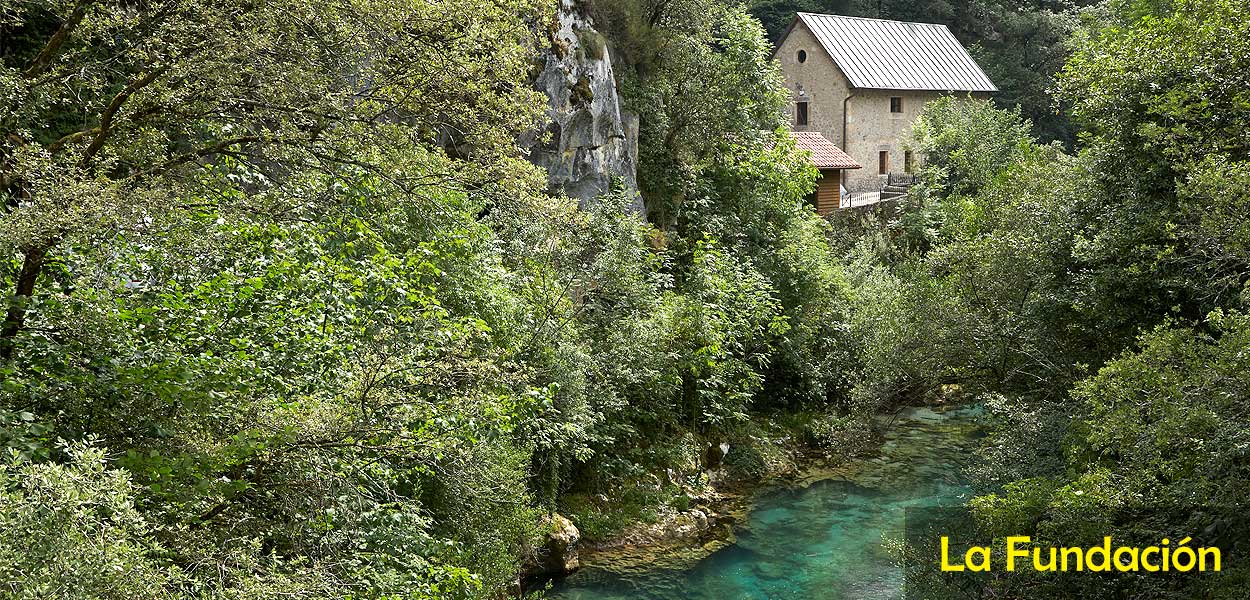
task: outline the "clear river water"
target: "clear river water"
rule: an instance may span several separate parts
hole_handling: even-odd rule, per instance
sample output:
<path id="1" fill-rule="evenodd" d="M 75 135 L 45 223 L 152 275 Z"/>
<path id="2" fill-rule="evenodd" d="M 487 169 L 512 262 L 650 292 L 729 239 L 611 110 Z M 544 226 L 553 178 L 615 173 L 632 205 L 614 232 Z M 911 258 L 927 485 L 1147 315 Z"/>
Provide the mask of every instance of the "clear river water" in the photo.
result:
<path id="1" fill-rule="evenodd" d="M 844 476 L 819 480 L 802 487 L 778 487 L 759 492 L 747 521 L 737 528 L 735 543 L 694 564 L 676 568 L 658 564 L 622 571 L 591 564 L 554 585 L 547 597 L 562 600 L 674 599 L 689 600 L 767 599 L 772 600 L 891 600 L 903 597 L 903 575 L 884 543 L 903 536 L 904 513 L 907 508 L 955 506 L 967 501 L 970 490 L 961 472 L 978 438 L 977 407 L 958 407 L 939 412 L 929 408 L 911 408 L 891 419 L 879 454 L 852 464 Z"/>

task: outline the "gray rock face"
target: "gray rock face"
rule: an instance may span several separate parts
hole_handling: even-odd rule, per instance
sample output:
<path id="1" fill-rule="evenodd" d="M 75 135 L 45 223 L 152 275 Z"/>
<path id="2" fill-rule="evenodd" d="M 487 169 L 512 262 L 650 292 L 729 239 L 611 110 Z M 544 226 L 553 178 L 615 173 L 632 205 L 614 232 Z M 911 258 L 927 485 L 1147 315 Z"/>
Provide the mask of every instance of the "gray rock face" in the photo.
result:
<path id="1" fill-rule="evenodd" d="M 606 41 L 594 28 L 589 18 L 581 9 L 579 0 L 560 0 L 556 21 L 551 24 L 547 32 L 551 45 L 543 57 L 543 68 L 534 85 L 549 98 L 549 121 L 545 131 L 536 132 L 521 140 L 522 147 L 529 148 L 529 160 L 547 169 L 550 191 L 564 193 L 578 200 L 581 207 L 610 190 L 614 178 L 619 179 L 634 199 L 632 208 L 640 214 L 643 208 L 637 190 L 636 175 L 638 124 L 637 116 L 622 111 Z"/>

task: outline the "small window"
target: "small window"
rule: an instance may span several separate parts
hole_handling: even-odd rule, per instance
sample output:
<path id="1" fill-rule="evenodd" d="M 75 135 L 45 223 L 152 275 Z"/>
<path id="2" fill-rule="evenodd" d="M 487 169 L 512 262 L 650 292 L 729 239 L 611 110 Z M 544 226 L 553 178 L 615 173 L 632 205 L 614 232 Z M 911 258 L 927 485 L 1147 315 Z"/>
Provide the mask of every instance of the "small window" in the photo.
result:
<path id="1" fill-rule="evenodd" d="M 904 160 L 905 158 L 905 172 L 909 174 L 914 173 L 914 159 L 912 151 L 909 150 L 905 152 Z"/>
<path id="2" fill-rule="evenodd" d="M 801 102 L 796 102 L 796 124 L 799 126 L 805 126 L 809 124 L 809 111 L 808 102 Z"/>
<path id="3" fill-rule="evenodd" d="M 887 175 L 889 172 L 889 151 L 879 151 L 879 175 Z"/>
<path id="4" fill-rule="evenodd" d="M 903 98 L 899 97 L 890 97 L 890 113 L 903 113 Z"/>
<path id="5" fill-rule="evenodd" d="M 797 53 L 797 59 L 799 63 L 805 63 L 807 59 L 807 54 L 805 50 L 799 50 Z"/>

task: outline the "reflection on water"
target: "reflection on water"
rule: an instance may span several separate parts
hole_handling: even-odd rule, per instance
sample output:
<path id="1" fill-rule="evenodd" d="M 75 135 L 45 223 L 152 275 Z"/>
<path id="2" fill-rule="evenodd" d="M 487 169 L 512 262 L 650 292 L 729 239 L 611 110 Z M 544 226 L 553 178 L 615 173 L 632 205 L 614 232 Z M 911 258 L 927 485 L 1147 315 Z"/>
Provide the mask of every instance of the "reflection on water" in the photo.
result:
<path id="1" fill-rule="evenodd" d="M 885 600 L 902 597 L 902 575 L 883 545 L 883 538 L 901 539 L 904 508 L 960 505 L 970 492 L 960 472 L 976 438 L 976 408 L 966 407 L 937 412 L 927 408 L 908 409 L 892 422 L 879 456 L 865 460 L 847 479 L 818 481 L 805 488 L 771 490 L 759 496 L 747 523 L 739 529 L 736 543 L 703 560 L 689 570 L 672 570 L 660 565 L 643 572 L 616 573 L 591 566 L 556 584 L 549 597 L 565 600 L 605 600 L 646 598 L 706 600 L 769 599 Z"/>

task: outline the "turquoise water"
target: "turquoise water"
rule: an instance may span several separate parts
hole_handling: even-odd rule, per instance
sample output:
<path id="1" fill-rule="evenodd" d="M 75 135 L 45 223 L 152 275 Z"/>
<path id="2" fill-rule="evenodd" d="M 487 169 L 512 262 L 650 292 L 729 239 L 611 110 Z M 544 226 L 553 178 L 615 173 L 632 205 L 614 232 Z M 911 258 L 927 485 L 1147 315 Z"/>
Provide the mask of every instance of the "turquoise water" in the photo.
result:
<path id="1" fill-rule="evenodd" d="M 882 541 L 901 538 L 906 508 L 962 505 L 970 492 L 961 470 L 977 438 L 976 408 L 960 408 L 939 412 L 922 408 L 910 409 L 892 419 L 879 455 L 861 462 L 847 478 L 818 481 L 806 487 L 776 489 L 760 494 L 747 522 L 737 530 L 737 541 L 687 569 L 670 569 L 660 565 L 621 573 L 592 565 L 557 583 L 548 597 L 564 600 L 669 599 L 700 600 L 767 599 L 883 600 L 902 598 L 903 576 Z"/>

